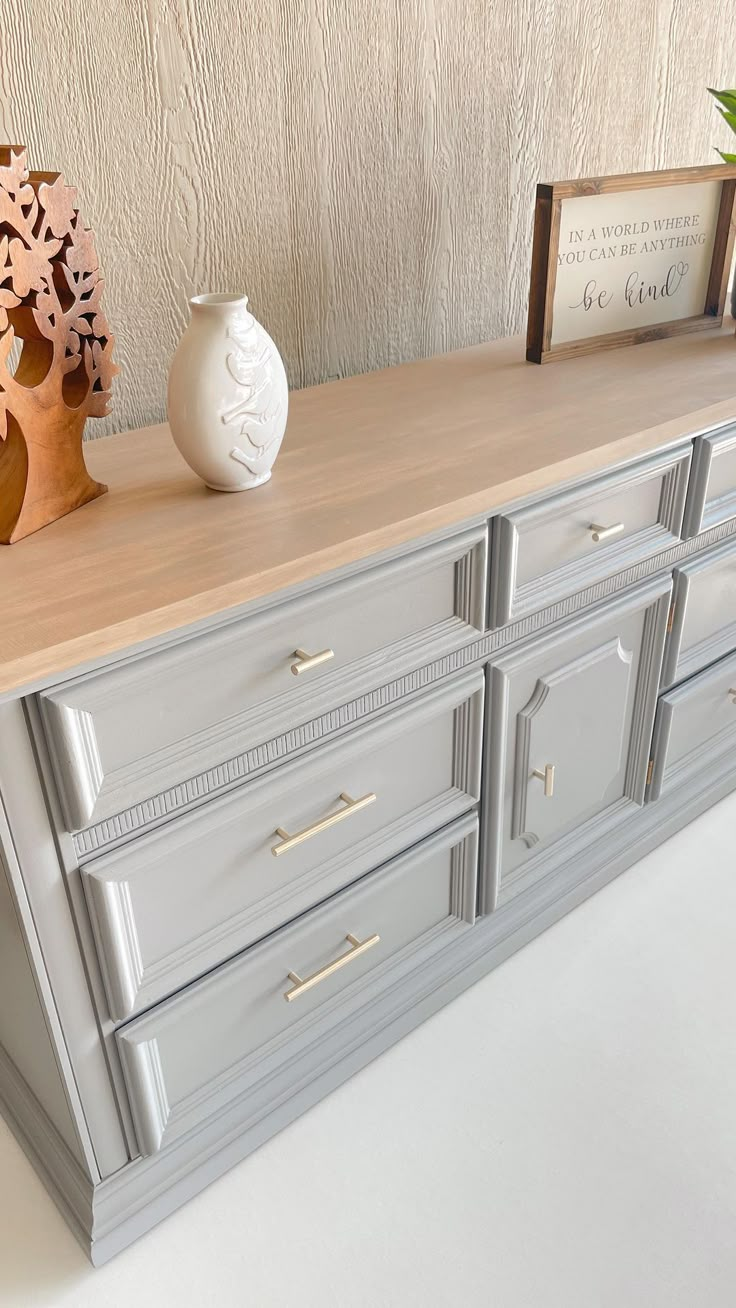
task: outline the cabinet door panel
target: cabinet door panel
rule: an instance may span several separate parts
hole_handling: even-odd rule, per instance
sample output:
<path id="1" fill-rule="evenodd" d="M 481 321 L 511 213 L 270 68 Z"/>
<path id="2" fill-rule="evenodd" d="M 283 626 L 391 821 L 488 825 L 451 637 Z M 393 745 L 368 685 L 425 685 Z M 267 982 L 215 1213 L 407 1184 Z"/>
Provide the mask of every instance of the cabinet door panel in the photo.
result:
<path id="1" fill-rule="evenodd" d="M 531 698 L 518 714 L 513 833 L 530 846 L 554 837 L 587 811 L 593 811 L 614 794 L 626 751 L 626 707 L 630 700 L 634 653 L 615 636 L 539 678 Z M 555 767 L 551 796 L 545 792 L 544 769 Z"/>
<path id="2" fill-rule="evenodd" d="M 486 836 L 483 908 L 486 912 L 533 882 L 553 865 L 561 838 L 595 841 L 597 824 L 616 810 L 642 803 L 671 587 L 669 578 L 656 580 L 500 658 L 489 670 L 488 766 L 484 799 Z"/>

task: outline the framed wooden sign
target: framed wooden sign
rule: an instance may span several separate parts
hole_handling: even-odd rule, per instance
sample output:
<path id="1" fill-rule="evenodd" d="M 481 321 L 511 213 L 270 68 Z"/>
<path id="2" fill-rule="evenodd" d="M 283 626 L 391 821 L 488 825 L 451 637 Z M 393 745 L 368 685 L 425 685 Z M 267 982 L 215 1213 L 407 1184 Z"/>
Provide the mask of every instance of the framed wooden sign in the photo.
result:
<path id="1" fill-rule="evenodd" d="M 537 363 L 721 325 L 734 240 L 734 205 L 736 198 L 736 165 L 719 165 L 563 182 L 537 187 L 526 359 Z"/>

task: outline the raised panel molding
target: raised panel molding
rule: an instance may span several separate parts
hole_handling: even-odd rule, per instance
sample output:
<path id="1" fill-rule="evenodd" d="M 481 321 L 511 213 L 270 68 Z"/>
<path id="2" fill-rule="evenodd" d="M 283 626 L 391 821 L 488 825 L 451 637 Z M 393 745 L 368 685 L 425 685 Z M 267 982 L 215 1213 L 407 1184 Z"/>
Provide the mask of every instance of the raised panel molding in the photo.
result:
<path id="1" fill-rule="evenodd" d="M 540 835 L 528 825 L 528 802 L 531 777 L 531 753 L 534 728 L 539 725 L 547 710 L 555 707 L 554 690 L 563 692 L 576 685 L 576 696 L 582 694 L 578 679 L 594 669 L 601 677 L 608 677 L 607 692 L 622 668 L 625 673 L 625 684 L 628 685 L 634 651 L 624 649 L 619 639 L 615 638 L 590 651 L 537 681 L 534 691 L 528 702 L 517 715 L 516 749 L 511 833 L 513 839 L 521 839 L 530 849 L 539 842 Z M 606 758 L 620 760 L 624 748 L 623 723 L 619 718 L 617 740 L 597 741 L 596 747 L 601 752 L 607 749 Z M 538 762 L 540 767 L 544 765 L 540 756 Z"/>
<path id="2" fill-rule="evenodd" d="M 487 771 L 483 807 L 484 850 L 482 855 L 481 912 L 489 913 L 512 895 L 546 875 L 548 868 L 556 866 L 562 850 L 575 850 L 580 842 L 595 841 L 622 810 L 630 810 L 643 803 L 648 759 L 671 590 L 669 577 L 662 577 L 639 588 L 594 615 L 605 637 L 607 623 L 611 634 L 580 657 L 565 660 L 552 678 L 536 674 L 524 710 L 531 723 L 551 700 L 548 682 L 565 683 L 575 672 L 613 659 L 629 681 L 632 669 L 631 654 L 621 642 L 616 623 L 631 623 L 641 614 L 637 646 L 636 679 L 627 719 L 626 755 L 619 793 L 591 818 L 585 818 L 585 804 L 577 820 L 574 811 L 540 845 L 533 824 L 528 821 L 522 789 L 529 785 L 528 724 L 517 725 L 517 711 L 510 704 L 512 680 L 535 673 L 538 665 L 554 659 L 557 645 L 564 661 L 566 643 L 587 639 L 588 625 L 582 621 L 549 631 L 549 636 L 503 658 L 489 668 L 487 755 Z M 621 738 L 611 746 L 618 755 L 619 768 L 612 771 L 613 779 L 621 772 Z M 512 852 L 516 839 L 525 845 L 524 857 Z M 519 763 L 514 752 L 517 743 L 521 744 L 522 756 Z"/>
<path id="3" fill-rule="evenodd" d="M 694 539 L 675 546 L 524 617 L 502 629 L 490 631 L 431 662 L 421 666 L 314 719 L 273 738 L 140 803 L 74 834 L 73 841 L 77 857 L 82 860 L 159 824 L 176 812 L 184 811 L 272 767 L 289 756 L 296 756 L 320 741 L 349 730 L 351 726 L 378 713 L 461 670 L 485 663 L 493 655 L 547 629 L 553 630 L 575 615 L 605 601 L 654 575 L 667 573 L 679 562 L 698 555 L 717 544 L 736 539 L 736 522 L 728 521 L 713 528 Z"/>

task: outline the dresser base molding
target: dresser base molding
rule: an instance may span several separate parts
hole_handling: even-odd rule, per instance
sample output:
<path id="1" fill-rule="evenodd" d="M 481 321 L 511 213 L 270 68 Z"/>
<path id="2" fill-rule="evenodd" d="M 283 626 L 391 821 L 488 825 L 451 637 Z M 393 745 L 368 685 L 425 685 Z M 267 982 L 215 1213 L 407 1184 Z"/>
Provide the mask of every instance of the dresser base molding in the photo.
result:
<path id="1" fill-rule="evenodd" d="M 92 1188 L 64 1152 L 65 1148 L 32 1097 L 19 1089 L 17 1075 L 0 1060 L 0 1095 L 17 1138 L 59 1203 L 95 1267 L 104 1264 L 189 1200 L 499 964 L 736 788 L 736 766 L 733 759 L 720 758 L 688 783 L 628 817 L 613 839 L 596 848 L 611 855 L 600 862 L 588 846 L 495 912 L 482 919 L 411 979 L 411 984 L 376 1007 L 371 1032 L 356 1039 L 354 1046 L 311 1078 L 306 1074 L 243 1130 L 236 1109 L 188 1135 L 164 1153 L 150 1159 L 138 1159 Z M 43 1162 L 34 1143 L 40 1132 L 44 1135 Z M 51 1155 L 45 1146 L 49 1129 L 53 1135 Z M 50 1166 L 49 1157 L 60 1159 Z"/>
<path id="2" fill-rule="evenodd" d="M 68 1224 L 85 1251 L 90 1255 L 91 1247 L 90 1234 L 93 1228 L 95 1191 L 94 1184 L 81 1167 L 40 1103 L 3 1048 L 0 1045 L 0 1107 L 11 1131 L 64 1216 Z"/>

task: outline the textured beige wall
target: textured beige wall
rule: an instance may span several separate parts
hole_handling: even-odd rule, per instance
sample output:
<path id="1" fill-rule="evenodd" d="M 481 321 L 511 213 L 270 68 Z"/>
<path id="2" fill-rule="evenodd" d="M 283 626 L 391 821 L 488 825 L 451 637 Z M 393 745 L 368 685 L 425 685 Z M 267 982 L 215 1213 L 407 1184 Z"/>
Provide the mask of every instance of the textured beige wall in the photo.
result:
<path id="1" fill-rule="evenodd" d="M 143 424 L 164 416 L 166 367 L 187 318 L 187 297 L 202 290 L 243 289 L 282 350 L 294 387 L 378 367 L 521 330 L 525 319 L 534 189 L 536 180 L 715 161 L 711 146 L 729 140 L 703 87 L 736 82 L 733 0 L 93 0 L 0 0 L 0 140 L 27 143 L 32 167 L 58 167 L 80 190 L 82 212 L 95 229 L 107 280 L 106 303 L 123 371 L 115 386 L 114 415 L 93 432 Z"/>

